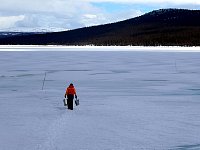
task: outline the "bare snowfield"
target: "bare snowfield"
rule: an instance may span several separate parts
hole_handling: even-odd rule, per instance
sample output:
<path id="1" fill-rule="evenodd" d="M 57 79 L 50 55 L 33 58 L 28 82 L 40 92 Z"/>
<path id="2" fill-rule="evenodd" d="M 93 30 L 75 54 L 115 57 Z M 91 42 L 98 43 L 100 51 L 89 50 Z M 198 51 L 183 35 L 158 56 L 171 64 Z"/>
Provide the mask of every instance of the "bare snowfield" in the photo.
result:
<path id="1" fill-rule="evenodd" d="M 68 46 L 50 45 L 0 45 L 0 51 L 141 51 L 139 52 L 144 51 L 163 52 L 177 52 L 175 51 L 182 52 L 200 52 L 200 47 L 190 47 L 172 46 L 158 46 L 156 47 L 152 46 L 147 47 L 143 46 Z"/>
<path id="2" fill-rule="evenodd" d="M 200 57 L 199 48 L 179 48 L 161 47 L 151 48 L 131 47 L 61 47 L 19 47 L 0 47 L 0 150 L 141 150 L 200 150 Z M 80 102 L 79 106 L 75 106 L 73 112 L 64 107 L 62 102 L 66 88 L 71 81 L 75 85 Z M 43 91 L 42 84 L 45 72 L 47 75 Z"/>

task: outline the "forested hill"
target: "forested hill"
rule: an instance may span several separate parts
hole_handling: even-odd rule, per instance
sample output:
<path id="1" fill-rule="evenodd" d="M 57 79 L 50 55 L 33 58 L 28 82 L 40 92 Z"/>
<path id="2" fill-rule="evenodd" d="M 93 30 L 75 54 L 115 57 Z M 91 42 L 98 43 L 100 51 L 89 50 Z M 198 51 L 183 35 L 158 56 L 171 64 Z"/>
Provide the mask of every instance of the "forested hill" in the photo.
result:
<path id="1" fill-rule="evenodd" d="M 0 39 L 0 44 L 3 45 L 12 44 L 19 45 L 17 44 L 26 45 L 89 45 L 132 45 L 155 46 L 161 45 L 166 46 L 200 46 L 200 10 L 171 9 L 161 9 L 150 12 L 138 17 L 131 19 L 114 23 L 96 26 L 88 27 L 67 31 L 42 34 L 28 35 L 17 36 Z"/>

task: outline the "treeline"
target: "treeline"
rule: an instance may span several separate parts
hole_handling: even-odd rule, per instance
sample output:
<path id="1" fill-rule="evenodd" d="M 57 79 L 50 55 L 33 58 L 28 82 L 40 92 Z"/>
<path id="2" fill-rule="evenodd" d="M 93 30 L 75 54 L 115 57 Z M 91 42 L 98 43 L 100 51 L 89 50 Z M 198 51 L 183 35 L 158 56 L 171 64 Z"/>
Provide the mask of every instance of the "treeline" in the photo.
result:
<path id="1" fill-rule="evenodd" d="M 53 33 L 18 36 L 16 36 L 4 39 L 0 39 L 0 44 L 5 44 L 38 45 L 100 45 L 104 46 L 117 45 L 123 45 L 146 46 L 161 46 L 159 45 L 168 46 L 200 46 L 200 10 L 169 9 L 163 9 L 148 13 L 139 17 L 119 22 L 103 25 L 84 28 L 77 29 L 69 31 Z"/>

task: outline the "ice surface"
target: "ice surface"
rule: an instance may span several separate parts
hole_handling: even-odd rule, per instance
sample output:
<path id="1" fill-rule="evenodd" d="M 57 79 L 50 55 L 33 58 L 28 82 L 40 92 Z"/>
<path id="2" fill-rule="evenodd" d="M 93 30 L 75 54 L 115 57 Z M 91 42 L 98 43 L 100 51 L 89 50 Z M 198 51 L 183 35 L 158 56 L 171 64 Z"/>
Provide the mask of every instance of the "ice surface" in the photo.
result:
<path id="1" fill-rule="evenodd" d="M 154 150 L 165 150 L 169 149 L 182 150 L 194 150 L 200 149 L 200 60 L 200 53 L 158 52 L 71 52 L 0 52 L 0 150 L 94 150 L 131 150 L 135 149 Z M 65 89 L 71 81 L 75 84 L 80 101 L 80 105 L 72 111 L 67 110 L 63 105 L 63 98 Z M 42 91 L 42 84 L 45 72 L 47 73 L 44 89 Z"/>

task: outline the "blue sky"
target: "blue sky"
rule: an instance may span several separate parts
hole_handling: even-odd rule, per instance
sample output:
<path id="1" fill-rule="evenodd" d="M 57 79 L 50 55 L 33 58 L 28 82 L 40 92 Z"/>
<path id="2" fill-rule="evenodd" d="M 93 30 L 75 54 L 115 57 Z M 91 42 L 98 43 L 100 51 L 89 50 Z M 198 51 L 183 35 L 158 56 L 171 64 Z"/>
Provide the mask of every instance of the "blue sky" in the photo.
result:
<path id="1" fill-rule="evenodd" d="M 119 11 L 128 10 L 132 9 L 141 10 L 143 12 L 148 12 L 156 8 L 150 6 L 146 7 L 145 5 L 135 4 L 130 4 L 124 3 L 126 4 L 116 3 L 107 2 L 103 2 L 101 3 L 91 3 L 95 6 L 105 10 L 109 12 L 110 13 L 115 13 Z"/>
<path id="2" fill-rule="evenodd" d="M 142 0 L 144 1 L 138 0 L 41 0 L 28 0 L 24 1 L 20 0 L 0 0 L 0 31 L 56 31 L 72 29 L 88 26 L 103 24 L 127 19 L 142 15 L 143 14 L 153 10 L 165 8 L 177 8 L 196 9 L 200 9 L 200 0 Z"/>

